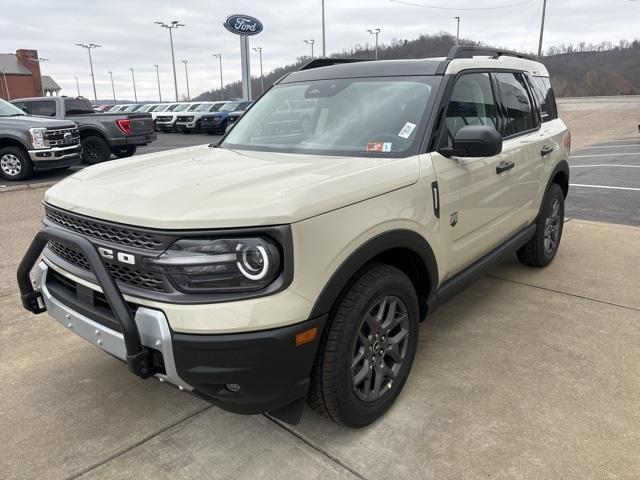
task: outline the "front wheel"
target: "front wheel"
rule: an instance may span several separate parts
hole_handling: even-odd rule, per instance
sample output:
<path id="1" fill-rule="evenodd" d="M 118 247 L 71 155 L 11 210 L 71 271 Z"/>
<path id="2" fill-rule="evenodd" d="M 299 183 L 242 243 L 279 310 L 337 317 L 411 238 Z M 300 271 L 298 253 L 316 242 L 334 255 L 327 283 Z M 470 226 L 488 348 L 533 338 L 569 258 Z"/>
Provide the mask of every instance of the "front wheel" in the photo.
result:
<path id="1" fill-rule="evenodd" d="M 136 153 L 137 149 L 137 145 L 129 145 L 129 146 L 117 148 L 112 149 L 112 152 L 116 157 L 121 158 L 127 158 L 132 156 Z"/>
<path id="2" fill-rule="evenodd" d="M 31 176 L 33 171 L 33 164 L 26 151 L 18 147 L 11 146 L 0 149 L 0 177 L 6 180 L 15 181 L 25 180 Z"/>
<path id="3" fill-rule="evenodd" d="M 363 427 L 373 422 L 387 411 L 399 395 L 409 374 L 414 358 L 418 341 L 419 312 L 417 294 L 411 281 L 402 271 L 387 265 L 377 265 L 363 273 L 349 289 L 329 321 L 327 334 L 321 345 L 314 368 L 308 402 L 311 407 L 321 414 L 344 426 Z"/>
<path id="4" fill-rule="evenodd" d="M 536 230 L 534 235 L 528 243 L 517 252 L 518 259 L 525 265 L 535 267 L 544 267 L 551 263 L 555 256 L 559 247 L 563 231 L 564 217 L 564 194 L 561 188 L 558 184 L 552 183 L 549 188 L 543 199 L 542 207 L 539 215 L 536 221 Z"/>

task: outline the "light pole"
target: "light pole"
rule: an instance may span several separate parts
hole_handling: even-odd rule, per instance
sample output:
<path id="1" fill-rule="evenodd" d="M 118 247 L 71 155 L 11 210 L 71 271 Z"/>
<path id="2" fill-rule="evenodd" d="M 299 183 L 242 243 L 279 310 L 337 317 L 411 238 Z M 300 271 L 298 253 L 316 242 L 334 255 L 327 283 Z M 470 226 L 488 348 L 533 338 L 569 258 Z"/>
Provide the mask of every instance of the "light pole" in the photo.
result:
<path id="1" fill-rule="evenodd" d="M 157 76 L 157 83 L 158 87 L 159 101 L 162 102 L 161 89 L 159 75 L 159 65 L 157 64 L 152 65 L 155 67 Z"/>
<path id="2" fill-rule="evenodd" d="M 172 30 L 180 27 L 184 27 L 185 25 L 174 19 L 169 25 L 163 22 L 153 22 L 164 28 L 168 29 L 170 38 L 171 52 L 172 62 L 174 81 L 175 94 L 176 102 L 179 101 L 178 93 L 177 80 L 173 42 L 172 35 Z"/>
<path id="3" fill-rule="evenodd" d="M 262 47 L 254 47 L 253 50 L 258 52 L 259 53 L 260 65 L 260 73 L 261 89 L 261 93 L 264 93 L 264 80 L 263 73 L 262 52 Z"/>
<path id="4" fill-rule="evenodd" d="M 0 72 L 2 73 L 4 81 L 4 84 L 7 96 L 7 100 L 10 101 L 11 101 L 10 93 L 9 90 L 6 78 L 6 73 L 5 75 L 6 70 L 4 67 Z"/>
<path id="5" fill-rule="evenodd" d="M 27 57 L 33 62 L 39 63 L 43 62 L 48 61 L 50 60 L 46 58 L 34 57 Z M 41 91 L 41 95 L 44 96 L 45 96 L 44 91 L 44 89 L 42 85 L 42 72 L 40 71 Z"/>
<path id="6" fill-rule="evenodd" d="M 377 29 L 369 29 L 367 30 L 370 34 L 375 35 L 375 60 L 379 59 L 378 58 L 378 37 L 380 32 L 380 28 L 375 28 Z"/>
<path id="7" fill-rule="evenodd" d="M 79 43 L 74 45 L 87 49 L 89 56 L 91 74 L 94 94 L 94 98 L 97 104 L 97 94 L 96 90 L 94 73 L 93 69 L 91 51 L 93 49 L 99 48 L 102 46 L 97 44 L 92 43 L 88 44 L 83 44 Z"/>
<path id="8" fill-rule="evenodd" d="M 224 95 L 223 94 L 224 85 L 223 85 L 222 64 L 222 55 L 220 54 L 213 54 L 213 57 L 218 58 L 219 62 L 220 85 L 220 100 L 223 100 Z"/>
<path id="9" fill-rule="evenodd" d="M 107 72 L 110 76 L 112 90 L 114 105 L 118 102 L 116 102 L 116 97 L 114 83 L 112 70 Z M 77 81 L 77 76 L 76 79 Z"/>
<path id="10" fill-rule="evenodd" d="M 81 96 L 80 91 L 78 78 L 77 76 L 73 77 L 75 78 L 77 88 L 77 92 L 79 97 Z"/>
<path id="11" fill-rule="evenodd" d="M 186 82 L 187 92 L 187 100 L 190 101 L 191 101 L 190 96 L 189 83 L 188 74 L 188 70 L 187 66 L 188 60 L 180 60 L 184 63 L 185 71 Z"/>
<path id="12" fill-rule="evenodd" d="M 132 77 L 133 87 L 134 91 L 134 95 L 135 103 L 139 102 L 138 101 L 137 96 L 136 85 L 135 81 L 134 68 L 130 67 L 129 70 L 131 71 Z"/>
<path id="13" fill-rule="evenodd" d="M 305 43 L 311 46 L 311 59 L 315 58 L 314 57 L 314 45 L 315 41 L 314 39 L 310 39 L 308 40 L 303 40 L 304 42 Z"/>
<path id="14" fill-rule="evenodd" d="M 543 0 L 543 6 L 541 23 L 540 34 L 538 50 L 537 60 L 539 61 L 542 54 L 542 48 L 544 29 L 546 13 L 546 5 L 547 1 Z"/>
<path id="15" fill-rule="evenodd" d="M 323 58 L 326 58 L 326 48 L 325 27 L 325 1 L 321 0 L 322 6 L 322 52 Z"/>
<path id="16" fill-rule="evenodd" d="M 454 19 L 457 20 L 457 31 L 456 40 L 456 44 L 459 44 L 460 38 L 460 21 L 461 17 L 459 16 L 455 16 Z"/>

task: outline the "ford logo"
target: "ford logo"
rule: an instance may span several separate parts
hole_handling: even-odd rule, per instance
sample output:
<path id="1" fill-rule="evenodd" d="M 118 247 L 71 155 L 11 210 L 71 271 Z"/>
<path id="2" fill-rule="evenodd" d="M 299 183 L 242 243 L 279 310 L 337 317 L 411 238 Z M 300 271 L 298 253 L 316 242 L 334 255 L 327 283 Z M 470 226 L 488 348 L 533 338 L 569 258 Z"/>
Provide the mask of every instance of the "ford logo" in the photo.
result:
<path id="1" fill-rule="evenodd" d="M 65 141 L 69 141 L 73 138 L 71 133 L 69 132 L 65 132 L 67 133 L 64 133 L 63 137 Z"/>
<path id="2" fill-rule="evenodd" d="M 255 35 L 259 33 L 263 30 L 263 25 L 259 20 L 251 16 L 238 14 L 234 15 L 230 15 L 223 24 L 226 29 L 235 34 L 240 35 Z"/>

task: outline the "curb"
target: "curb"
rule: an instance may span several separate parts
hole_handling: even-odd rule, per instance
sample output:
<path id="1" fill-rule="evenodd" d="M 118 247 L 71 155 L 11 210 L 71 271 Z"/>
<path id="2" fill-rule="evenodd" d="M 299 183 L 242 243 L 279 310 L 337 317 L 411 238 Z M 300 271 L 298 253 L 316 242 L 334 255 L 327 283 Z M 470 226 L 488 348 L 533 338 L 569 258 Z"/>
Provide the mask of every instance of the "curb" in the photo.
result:
<path id="1" fill-rule="evenodd" d="M 29 184 L 24 184 L 13 186 L 0 187 L 0 194 L 7 192 L 10 192 L 26 190 L 35 190 L 49 187 L 55 185 L 59 180 L 54 181 L 44 182 L 39 183 Z"/>

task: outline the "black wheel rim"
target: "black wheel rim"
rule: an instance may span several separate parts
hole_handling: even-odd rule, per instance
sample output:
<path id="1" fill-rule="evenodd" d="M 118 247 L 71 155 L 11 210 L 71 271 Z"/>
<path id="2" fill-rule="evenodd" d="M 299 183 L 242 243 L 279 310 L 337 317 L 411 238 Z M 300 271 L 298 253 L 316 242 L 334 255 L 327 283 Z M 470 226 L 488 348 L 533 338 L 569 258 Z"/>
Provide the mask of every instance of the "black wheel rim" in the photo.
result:
<path id="1" fill-rule="evenodd" d="M 549 253 L 553 252 L 557 248 L 559 241 L 561 224 L 562 223 L 560 203 L 559 199 L 555 198 L 552 203 L 549 215 L 545 220 L 544 239 L 544 247 L 546 252 Z"/>
<path id="2" fill-rule="evenodd" d="M 92 142 L 88 142 L 83 145 L 83 156 L 88 159 L 94 160 L 98 160 L 101 156 L 101 152 L 100 147 L 97 143 Z"/>
<path id="3" fill-rule="evenodd" d="M 374 402 L 378 400 L 391 390 L 401 369 L 408 350 L 410 331 L 410 324 L 406 304 L 399 298 L 395 296 L 385 296 L 374 301 L 366 312 L 358 329 L 358 333 L 353 345 L 350 369 L 352 386 L 358 398 L 364 402 Z"/>

